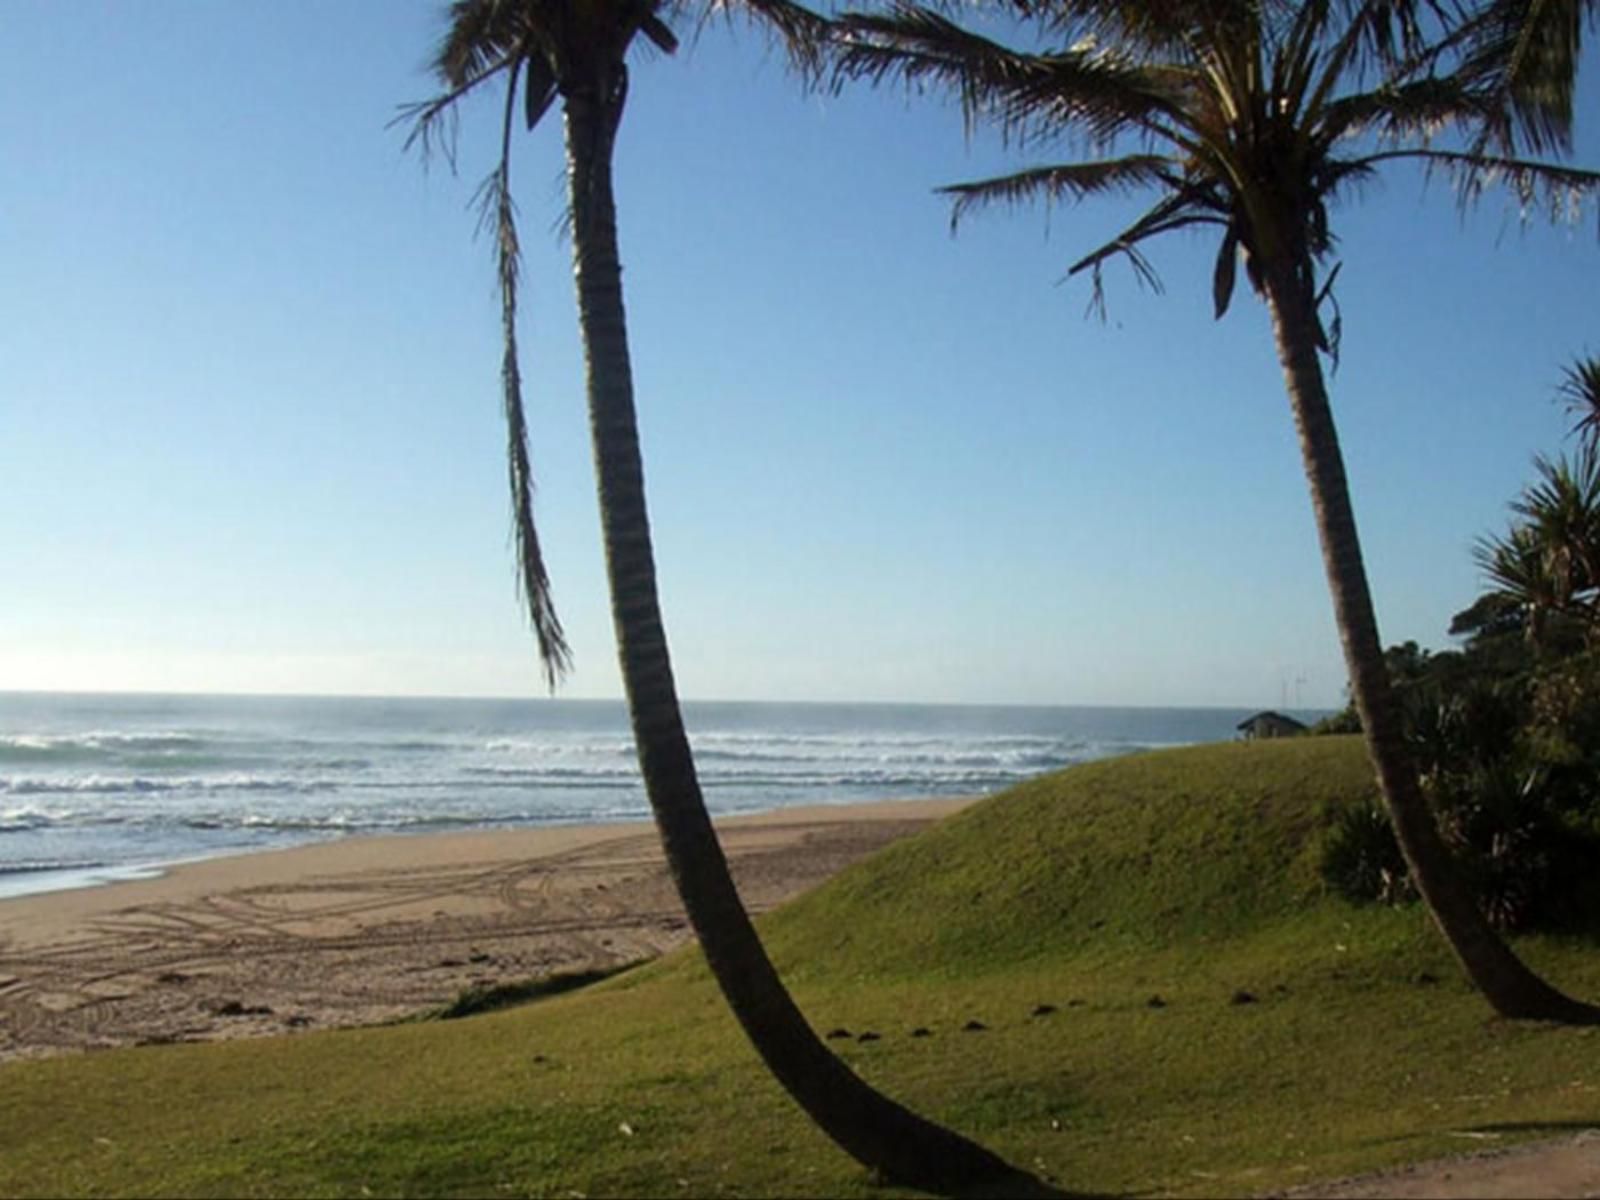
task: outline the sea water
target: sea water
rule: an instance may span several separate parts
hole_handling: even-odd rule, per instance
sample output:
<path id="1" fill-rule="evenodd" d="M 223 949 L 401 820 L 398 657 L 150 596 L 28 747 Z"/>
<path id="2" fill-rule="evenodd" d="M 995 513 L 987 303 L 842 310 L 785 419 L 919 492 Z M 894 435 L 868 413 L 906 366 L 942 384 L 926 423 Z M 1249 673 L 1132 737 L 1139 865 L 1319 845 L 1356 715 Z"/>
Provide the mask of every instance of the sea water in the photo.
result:
<path id="1" fill-rule="evenodd" d="M 649 817 L 623 705 L 618 701 L 337 698 L 0 693 L 0 896 L 82 885 L 145 872 L 159 864 L 358 834 L 636 820 Z M 1069 764 L 1145 749 L 1230 738 L 1246 711 L 1225 709 L 727 703 L 687 703 L 684 712 L 709 809 L 719 815 L 806 805 L 985 794 Z"/>

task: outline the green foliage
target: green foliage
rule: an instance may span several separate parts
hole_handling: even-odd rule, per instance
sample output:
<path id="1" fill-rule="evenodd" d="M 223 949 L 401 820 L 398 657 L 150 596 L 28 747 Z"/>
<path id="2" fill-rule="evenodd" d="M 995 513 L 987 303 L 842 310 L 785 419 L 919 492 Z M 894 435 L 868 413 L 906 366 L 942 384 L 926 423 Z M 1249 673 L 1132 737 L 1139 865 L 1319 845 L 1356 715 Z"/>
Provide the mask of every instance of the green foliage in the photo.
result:
<path id="1" fill-rule="evenodd" d="M 1358 734 L 1362 731 L 1360 719 L 1353 704 L 1348 704 L 1343 710 L 1326 717 L 1312 725 L 1306 732 L 1311 736 L 1336 736 Z"/>
<path id="2" fill-rule="evenodd" d="M 1600 846 L 1600 659 L 1584 656 L 1508 677 L 1488 668 L 1476 674 L 1469 668 L 1416 677 L 1400 692 L 1408 743 L 1443 836 L 1490 921 L 1503 930 L 1562 926 L 1580 917 L 1590 885 L 1590 867 Z M 1344 817 L 1327 843 L 1322 863 L 1323 878 L 1351 900 L 1396 903 L 1415 896 L 1385 816 Z"/>
<path id="3" fill-rule="evenodd" d="M 1319 872 L 1329 884 L 1346 897 L 1358 903 L 1372 901 L 1387 904 L 1397 904 L 1417 897 L 1389 820 L 1382 808 L 1375 804 L 1364 804 L 1345 809 L 1336 816 L 1322 855 Z"/>

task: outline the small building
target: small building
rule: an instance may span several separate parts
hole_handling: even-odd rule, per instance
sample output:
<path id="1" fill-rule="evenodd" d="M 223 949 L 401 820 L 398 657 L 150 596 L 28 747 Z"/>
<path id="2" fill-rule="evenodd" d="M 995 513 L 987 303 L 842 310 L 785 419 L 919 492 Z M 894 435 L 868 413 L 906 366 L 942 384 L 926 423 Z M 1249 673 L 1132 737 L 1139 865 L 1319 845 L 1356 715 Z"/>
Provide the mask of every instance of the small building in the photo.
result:
<path id="1" fill-rule="evenodd" d="M 1236 726 L 1242 739 L 1274 738 L 1291 736 L 1303 732 L 1307 727 L 1302 723 L 1290 717 L 1269 710 L 1255 714 Z"/>

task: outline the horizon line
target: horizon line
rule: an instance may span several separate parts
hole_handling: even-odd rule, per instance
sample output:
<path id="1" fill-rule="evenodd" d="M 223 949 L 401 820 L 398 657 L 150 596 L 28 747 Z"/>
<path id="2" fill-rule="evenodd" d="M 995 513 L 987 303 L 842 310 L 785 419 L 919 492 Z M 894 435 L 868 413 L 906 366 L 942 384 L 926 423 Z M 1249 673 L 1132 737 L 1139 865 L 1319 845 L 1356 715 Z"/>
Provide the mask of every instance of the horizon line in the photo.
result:
<path id="1" fill-rule="evenodd" d="M 325 700 L 424 700 L 454 702 L 563 702 L 626 705 L 625 696 L 573 696 L 530 694 L 472 694 L 416 692 L 408 693 L 287 691 L 260 692 L 187 689 L 163 691 L 136 688 L 96 690 L 69 688 L 0 688 L 0 696 L 146 697 L 153 698 Z M 985 701 L 880 699 L 843 700 L 833 699 L 734 699 L 710 697 L 680 697 L 683 705 L 731 705 L 735 704 L 876 707 L 1081 709 L 1174 710 L 1212 710 L 1247 711 L 1258 707 L 1253 704 L 1227 703 L 1187 704 Z M 1280 706 L 1277 710 L 1307 713 L 1338 712 L 1317 706 Z M 1264 706 L 1257 711 L 1272 711 L 1271 706 Z"/>

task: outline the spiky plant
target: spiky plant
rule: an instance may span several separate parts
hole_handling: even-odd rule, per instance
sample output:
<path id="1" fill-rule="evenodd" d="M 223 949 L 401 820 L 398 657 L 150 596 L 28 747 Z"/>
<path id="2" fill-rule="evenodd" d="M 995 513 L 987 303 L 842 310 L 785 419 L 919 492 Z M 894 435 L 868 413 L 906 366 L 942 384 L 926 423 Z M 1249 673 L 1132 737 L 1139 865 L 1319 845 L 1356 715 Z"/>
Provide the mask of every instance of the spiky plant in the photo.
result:
<path id="1" fill-rule="evenodd" d="M 1378 780 L 1413 878 L 1458 959 L 1496 1011 L 1509 1016 L 1597 1022 L 1600 1010 L 1563 995 L 1528 969 L 1491 928 L 1454 871 L 1409 759 L 1382 651 L 1321 359 L 1339 347 L 1331 211 L 1360 184 L 1393 163 L 1411 162 L 1451 176 L 1468 203 L 1499 182 L 1526 208 L 1542 203 L 1554 217 L 1570 217 L 1582 199 L 1600 193 L 1600 173 L 1517 156 L 1515 111 L 1526 99 L 1490 46 L 1488 16 L 1476 8 L 1458 23 L 1446 6 L 1365 0 L 1000 0 L 998 10 L 1050 44 L 1045 50 L 1022 49 L 964 27 L 943 11 L 904 1 L 886 11 L 847 13 L 839 22 L 838 76 L 942 87 L 958 95 L 968 122 L 988 122 L 1024 150 L 1067 148 L 1090 157 L 1035 166 L 948 189 L 957 222 L 973 208 L 1022 200 L 1072 202 L 1107 193 L 1154 192 L 1156 202 L 1121 233 L 1070 266 L 1092 277 L 1092 304 L 1103 303 L 1103 267 L 1124 258 L 1142 279 L 1156 278 L 1144 248 L 1152 238 L 1181 229 L 1214 231 L 1218 239 L 1211 298 L 1219 318 L 1234 298 L 1238 266 L 1269 311 L 1299 440 L 1351 687 Z M 1559 142 L 1560 113 L 1544 117 Z"/>
<path id="2" fill-rule="evenodd" d="M 1575 421 L 1571 433 L 1581 439 L 1583 445 L 1592 452 L 1600 452 L 1600 355 L 1577 359 L 1565 369 L 1562 380 L 1557 389 L 1557 395 Z"/>

